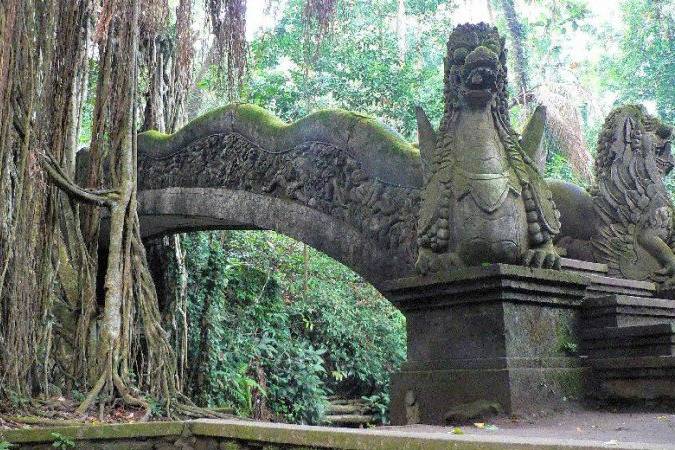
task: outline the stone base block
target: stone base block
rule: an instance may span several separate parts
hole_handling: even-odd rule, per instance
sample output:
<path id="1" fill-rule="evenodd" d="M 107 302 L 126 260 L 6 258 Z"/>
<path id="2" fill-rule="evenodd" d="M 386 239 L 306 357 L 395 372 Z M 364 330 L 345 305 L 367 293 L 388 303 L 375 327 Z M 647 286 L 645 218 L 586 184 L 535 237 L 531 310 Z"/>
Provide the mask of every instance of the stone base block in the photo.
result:
<path id="1" fill-rule="evenodd" d="M 621 327 L 643 325 L 654 325 L 668 323 L 675 325 L 675 300 L 627 295 L 608 295 L 595 298 L 587 298 L 582 305 L 583 312 L 581 325 L 585 329 L 609 327 Z"/>
<path id="2" fill-rule="evenodd" d="M 663 323 L 665 324 L 596 328 L 582 331 L 582 353 L 592 358 L 617 358 L 651 356 L 675 356 L 675 324 Z"/>
<path id="3" fill-rule="evenodd" d="M 405 279 L 388 283 L 385 294 L 407 317 L 408 359 L 400 374 L 394 377 L 392 388 L 392 420 L 394 424 L 420 423 L 443 424 L 447 410 L 459 405 L 479 401 L 497 402 L 506 414 L 522 415 L 560 408 L 571 398 L 581 398 L 583 369 L 576 358 L 567 357 L 578 347 L 577 315 L 589 280 L 580 274 L 496 264 L 491 266 L 463 269 L 441 276 Z"/>
<path id="4" fill-rule="evenodd" d="M 430 370 L 410 364 L 392 379 L 391 419 L 393 424 L 410 424 L 419 423 L 439 425 L 455 425 L 446 419 L 449 408 L 478 401 L 498 403 L 503 413 L 523 416 L 544 411 L 562 410 L 569 406 L 569 401 L 583 398 L 583 387 L 587 369 L 575 367 L 576 361 L 570 357 L 568 367 L 545 367 L 535 360 L 520 361 L 513 367 L 507 367 L 514 361 L 508 362 L 506 367 L 467 368 L 472 365 L 479 365 L 480 361 L 466 362 L 465 368 L 434 368 Z M 559 366 L 561 361 L 551 362 L 553 366 Z"/>

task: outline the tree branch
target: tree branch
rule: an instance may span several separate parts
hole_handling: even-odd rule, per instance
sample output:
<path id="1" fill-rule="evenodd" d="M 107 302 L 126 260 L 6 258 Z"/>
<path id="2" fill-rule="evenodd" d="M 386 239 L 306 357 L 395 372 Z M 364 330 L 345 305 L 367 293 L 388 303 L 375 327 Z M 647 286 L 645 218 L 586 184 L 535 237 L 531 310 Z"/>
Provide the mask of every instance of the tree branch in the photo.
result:
<path id="1" fill-rule="evenodd" d="M 105 207 L 112 207 L 119 199 L 119 193 L 115 190 L 107 190 L 91 191 L 80 187 L 68 177 L 54 159 L 49 154 L 41 155 L 40 161 L 43 167 L 49 176 L 56 185 L 69 196 L 74 198 L 79 201 L 85 203 Z"/>

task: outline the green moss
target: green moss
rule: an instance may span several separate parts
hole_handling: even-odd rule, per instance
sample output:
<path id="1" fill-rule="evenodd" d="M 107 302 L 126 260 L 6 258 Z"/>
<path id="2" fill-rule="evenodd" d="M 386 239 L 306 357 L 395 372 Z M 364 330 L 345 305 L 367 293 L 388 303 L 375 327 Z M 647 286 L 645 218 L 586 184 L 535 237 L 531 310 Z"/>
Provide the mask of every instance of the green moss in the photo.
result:
<path id="1" fill-rule="evenodd" d="M 243 450 L 242 446 L 241 446 L 236 442 L 230 441 L 226 441 L 228 442 L 221 442 L 219 445 L 219 450 Z"/>
<path id="2" fill-rule="evenodd" d="M 198 127 L 203 124 L 211 121 L 223 116 L 228 112 L 235 108 L 238 104 L 230 104 L 225 106 L 224 106 L 207 112 L 198 117 L 195 118 L 186 124 L 183 128 L 191 128 Z M 176 133 L 180 132 L 179 129 Z"/>
<path id="3" fill-rule="evenodd" d="M 577 400 L 582 398 L 584 393 L 584 376 L 583 369 L 571 369 L 567 370 L 555 371 L 556 384 L 559 386 L 562 394 L 569 399 Z"/>
<path id="4" fill-rule="evenodd" d="M 560 352 L 568 356 L 574 356 L 578 355 L 579 350 L 577 341 L 573 335 L 571 328 L 569 324 L 565 322 L 559 322 L 556 327 L 556 333 L 557 347 Z"/>
<path id="5" fill-rule="evenodd" d="M 414 148 L 412 144 L 408 142 L 397 132 L 387 127 L 380 121 L 370 117 L 359 115 L 359 121 L 367 128 L 371 129 L 376 136 L 384 142 L 388 143 L 393 151 L 396 153 L 408 156 L 415 155 L 420 152 Z"/>
<path id="6" fill-rule="evenodd" d="M 387 144 L 393 152 L 409 156 L 413 156 L 418 153 L 415 148 L 396 132 L 386 127 L 380 122 L 374 118 L 357 113 L 339 109 L 321 110 L 291 124 L 287 124 L 268 111 L 256 105 L 243 103 L 236 103 L 215 109 L 196 118 L 189 122 L 183 129 L 193 129 L 198 128 L 209 122 L 216 120 L 228 113 L 233 112 L 239 122 L 256 126 L 260 132 L 271 136 L 291 133 L 295 129 L 307 126 L 311 127 L 316 124 L 320 124 L 329 129 L 336 128 L 338 132 L 345 127 L 356 128 L 376 145 Z M 171 141 L 173 137 L 181 131 L 171 134 L 167 134 L 154 130 L 139 134 L 139 145 L 146 147 L 152 145 L 161 145 Z"/>
<path id="7" fill-rule="evenodd" d="M 12 430 L 5 430 L 0 433 L 0 438 L 13 443 L 42 442 L 54 442 L 53 432 L 65 438 L 79 440 L 118 439 L 133 438 L 143 438 L 173 435 L 177 436 L 181 434 L 185 426 L 183 422 L 146 422 L 148 423 L 90 425 Z"/>
<path id="8" fill-rule="evenodd" d="M 143 138 L 161 142 L 165 141 L 169 141 L 172 135 L 171 134 L 167 134 L 156 130 L 150 130 L 139 134 L 139 137 L 143 137 Z"/>
<path id="9" fill-rule="evenodd" d="M 280 119 L 268 111 L 262 108 L 252 104 L 236 104 L 231 107 L 239 119 L 243 121 L 256 124 L 260 126 L 269 128 L 269 131 L 280 131 L 285 129 L 289 126 Z"/>

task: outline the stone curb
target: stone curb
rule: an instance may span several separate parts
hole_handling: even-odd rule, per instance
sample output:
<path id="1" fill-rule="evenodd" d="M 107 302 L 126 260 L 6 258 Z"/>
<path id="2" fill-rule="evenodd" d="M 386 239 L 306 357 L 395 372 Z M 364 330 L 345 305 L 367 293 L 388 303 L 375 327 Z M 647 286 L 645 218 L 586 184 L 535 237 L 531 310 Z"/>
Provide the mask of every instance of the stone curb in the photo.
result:
<path id="1" fill-rule="evenodd" d="M 459 449 L 473 450 L 532 449 L 552 450 L 573 449 L 652 449 L 656 450 L 675 449 L 672 445 L 637 443 L 617 443 L 617 445 L 603 445 L 601 441 L 572 440 L 503 436 L 454 435 L 449 433 L 408 432 L 396 430 L 367 430 L 264 423 L 233 420 L 211 420 L 205 419 L 195 421 L 190 425 L 193 433 L 199 436 L 219 437 L 277 444 L 285 444 L 345 450 L 436 450 Z"/>
<path id="2" fill-rule="evenodd" d="M 53 433 L 57 433 L 67 438 L 75 440 L 107 440 L 137 438 L 151 438 L 156 437 L 179 436 L 189 429 L 189 422 L 172 421 L 167 422 L 126 423 L 114 424 L 87 424 L 79 426 L 47 427 L 40 428 L 0 430 L 0 438 L 12 443 L 38 443 L 54 441 Z"/>
<path id="3" fill-rule="evenodd" d="M 126 424 L 109 424 L 11 430 L 0 430 L 0 438 L 16 444 L 53 442 L 52 432 L 74 440 L 101 440 L 163 438 L 191 434 L 196 437 L 221 438 L 251 443 L 301 446 L 347 450 L 437 450 L 456 449 L 479 450 L 526 449 L 561 450 L 566 449 L 649 449 L 658 450 L 675 449 L 675 445 L 631 442 L 606 443 L 588 440 L 535 438 L 529 437 L 497 436 L 455 435 L 437 432 L 409 432 L 397 430 L 377 429 L 366 430 L 265 423 L 239 420 L 213 420 L 205 419 L 185 422 L 157 422 Z"/>

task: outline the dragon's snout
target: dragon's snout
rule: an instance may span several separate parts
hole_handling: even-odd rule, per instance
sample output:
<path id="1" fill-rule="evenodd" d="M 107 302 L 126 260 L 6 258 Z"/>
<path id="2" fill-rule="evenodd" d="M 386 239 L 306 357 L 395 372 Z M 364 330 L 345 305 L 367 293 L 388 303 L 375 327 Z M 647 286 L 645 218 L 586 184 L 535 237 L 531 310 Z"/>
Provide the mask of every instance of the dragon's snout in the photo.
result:
<path id="1" fill-rule="evenodd" d="M 465 62 L 462 71 L 462 77 L 464 85 L 469 89 L 474 90 L 481 90 L 490 89 L 496 86 L 498 65 L 499 62 L 498 57 L 493 51 L 483 46 L 479 46 L 466 56 Z"/>

